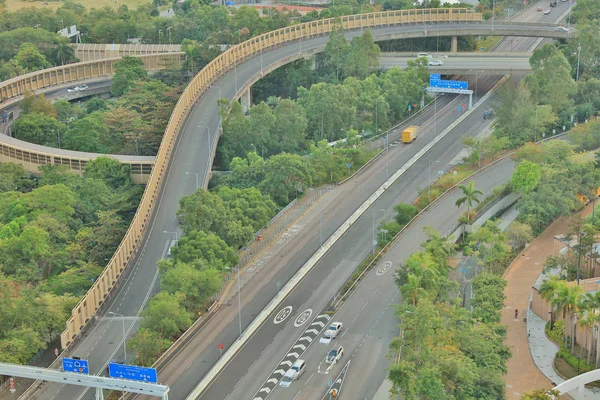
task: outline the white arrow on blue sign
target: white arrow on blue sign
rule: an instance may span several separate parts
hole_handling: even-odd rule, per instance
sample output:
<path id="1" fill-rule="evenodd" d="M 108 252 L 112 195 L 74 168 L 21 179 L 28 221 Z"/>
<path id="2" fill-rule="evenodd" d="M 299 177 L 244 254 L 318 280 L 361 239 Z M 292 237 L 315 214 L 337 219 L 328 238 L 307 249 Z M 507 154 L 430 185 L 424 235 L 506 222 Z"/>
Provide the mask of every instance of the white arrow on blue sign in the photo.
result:
<path id="1" fill-rule="evenodd" d="M 63 372 L 72 372 L 85 374 L 89 374 L 89 366 L 87 360 L 64 358 L 62 360 Z"/>

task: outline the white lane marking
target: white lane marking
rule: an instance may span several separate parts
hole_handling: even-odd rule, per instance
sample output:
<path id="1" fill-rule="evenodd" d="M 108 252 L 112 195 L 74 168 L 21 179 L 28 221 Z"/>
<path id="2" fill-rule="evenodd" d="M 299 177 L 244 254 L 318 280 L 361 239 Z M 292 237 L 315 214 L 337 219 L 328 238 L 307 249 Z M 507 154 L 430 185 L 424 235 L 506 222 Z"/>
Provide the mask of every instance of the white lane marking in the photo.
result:
<path id="1" fill-rule="evenodd" d="M 279 324 L 287 319 L 291 313 L 293 309 L 293 307 L 291 306 L 287 306 L 278 312 L 273 321 L 275 325 L 276 324 Z"/>
<path id="2" fill-rule="evenodd" d="M 313 311 L 313 310 L 309 308 L 299 314 L 294 323 L 294 327 L 299 327 L 306 323 L 312 315 Z"/>
<path id="3" fill-rule="evenodd" d="M 306 386 L 308 383 L 314 375 L 314 373 L 312 374 L 311 375 L 307 380 L 305 383 Z"/>
<path id="4" fill-rule="evenodd" d="M 391 261 L 387 261 L 378 267 L 378 268 L 376 272 L 376 275 L 380 276 L 384 274 L 390 269 L 391 269 L 392 263 Z"/>

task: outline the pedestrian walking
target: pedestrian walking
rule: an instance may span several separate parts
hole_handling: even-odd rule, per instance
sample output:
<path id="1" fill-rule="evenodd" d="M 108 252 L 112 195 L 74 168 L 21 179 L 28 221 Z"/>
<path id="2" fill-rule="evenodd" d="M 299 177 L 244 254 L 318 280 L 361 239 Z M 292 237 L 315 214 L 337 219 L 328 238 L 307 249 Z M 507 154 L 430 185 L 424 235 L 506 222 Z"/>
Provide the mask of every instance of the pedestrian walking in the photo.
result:
<path id="1" fill-rule="evenodd" d="M 518 320 L 518 309 L 515 309 L 514 316 L 515 314 L 515 320 Z"/>

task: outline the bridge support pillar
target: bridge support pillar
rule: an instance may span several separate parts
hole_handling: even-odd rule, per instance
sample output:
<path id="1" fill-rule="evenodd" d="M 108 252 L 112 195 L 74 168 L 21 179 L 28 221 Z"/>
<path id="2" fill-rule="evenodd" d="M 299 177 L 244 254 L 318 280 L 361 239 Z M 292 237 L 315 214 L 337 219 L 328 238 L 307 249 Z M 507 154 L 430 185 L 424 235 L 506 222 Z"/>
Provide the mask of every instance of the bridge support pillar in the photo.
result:
<path id="1" fill-rule="evenodd" d="M 456 36 L 452 36 L 451 39 L 451 53 L 457 53 L 458 51 L 458 37 Z"/>
<path id="2" fill-rule="evenodd" d="M 242 93 L 240 99 L 242 107 L 243 112 L 246 113 L 249 109 L 252 104 L 251 101 L 251 88 L 250 86 L 247 90 Z"/>

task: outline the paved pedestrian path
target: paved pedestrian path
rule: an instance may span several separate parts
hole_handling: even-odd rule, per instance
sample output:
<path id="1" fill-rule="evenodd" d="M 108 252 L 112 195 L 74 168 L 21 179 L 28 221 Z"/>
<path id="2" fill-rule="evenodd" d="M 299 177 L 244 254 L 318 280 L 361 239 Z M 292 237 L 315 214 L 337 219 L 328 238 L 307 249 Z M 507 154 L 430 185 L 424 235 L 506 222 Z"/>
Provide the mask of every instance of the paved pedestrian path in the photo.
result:
<path id="1" fill-rule="evenodd" d="M 507 335 L 505 343 L 512 351 L 512 356 L 508 363 L 508 372 L 504 378 L 506 385 L 506 394 L 508 399 L 519 399 L 524 393 L 532 390 L 551 387 L 553 381 L 556 385 L 564 380 L 556 374 L 552 366 L 554 356 L 558 348 L 546 336 L 544 331 L 545 321 L 529 311 L 529 305 L 532 288 L 541 272 L 547 256 L 554 254 L 554 236 L 569 231 L 569 217 L 561 217 L 551 225 L 518 256 L 509 267 L 504 276 L 507 281 L 505 292 L 506 297 L 502 316 L 501 323 L 507 326 Z M 593 395 L 590 391 L 585 399 L 600 399 L 599 395 Z M 591 205 L 582 211 L 582 217 L 591 212 Z M 519 309 L 519 318 L 515 318 L 514 310 Z M 523 322 L 523 316 L 527 316 L 527 323 Z"/>

